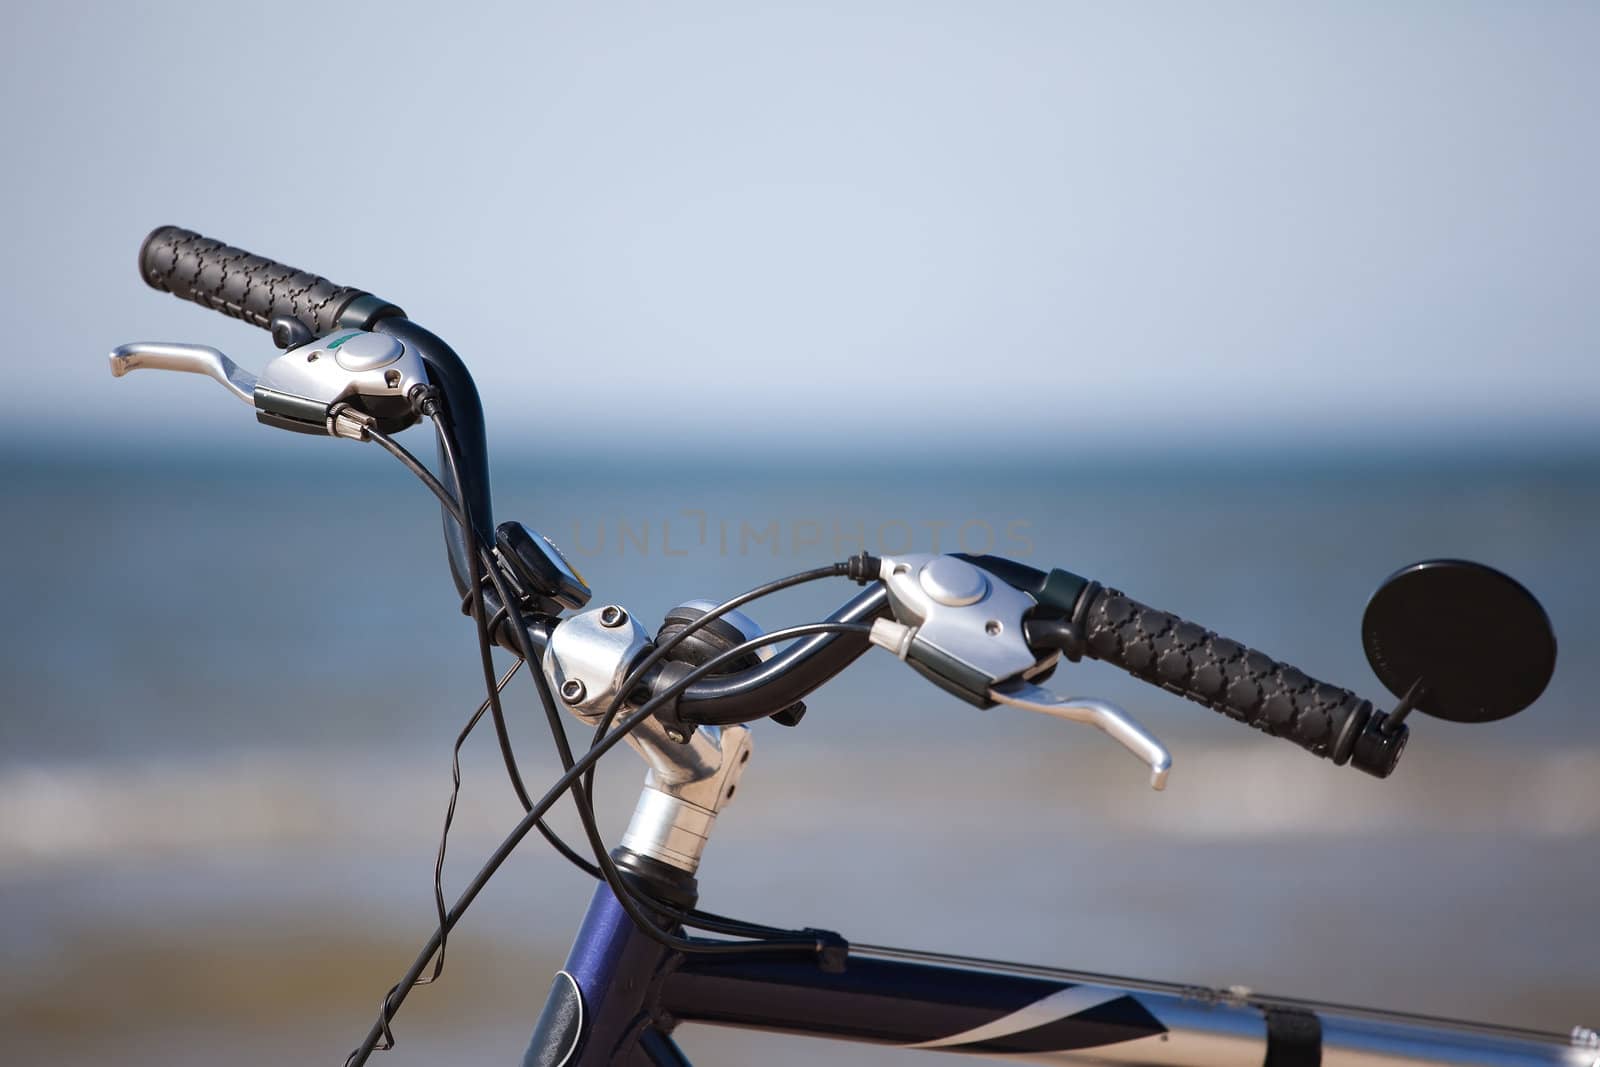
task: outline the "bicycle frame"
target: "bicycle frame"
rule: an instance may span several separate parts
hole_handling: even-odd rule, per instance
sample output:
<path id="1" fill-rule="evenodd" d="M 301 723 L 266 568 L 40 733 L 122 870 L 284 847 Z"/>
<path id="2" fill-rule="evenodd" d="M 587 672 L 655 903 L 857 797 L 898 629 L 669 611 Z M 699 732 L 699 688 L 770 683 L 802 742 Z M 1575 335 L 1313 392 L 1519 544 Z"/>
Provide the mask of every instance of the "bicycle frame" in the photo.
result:
<path id="1" fill-rule="evenodd" d="M 562 971 L 557 974 L 524 1060 L 524 1067 L 686 1067 L 690 1062 L 669 1036 L 681 1023 L 700 1023 L 1038 1063 L 1149 1065 L 1153 1067 L 1214 1067 L 1257 1063 L 1272 1067 L 1381 1067 L 1434 1064 L 1600 1067 L 1600 1036 L 1578 1027 L 1570 1036 L 1252 995 L 1249 991 L 1186 987 L 982 960 L 857 945 L 836 955 L 709 956 L 674 953 L 640 931 L 603 882 L 597 887 Z"/>
<path id="2" fill-rule="evenodd" d="M 593 897 L 563 971 L 558 976 L 524 1061 L 525 1067 L 678 1066 L 689 1062 L 669 1036 L 680 1023 L 701 1023 L 1039 1063 L 1143 1064 L 1158 1067 L 1210 1067 L 1261 1063 L 1273 1067 L 1370 1067 L 1431 1064 L 1596 1066 L 1600 1050 L 1589 1031 L 1558 1035 L 1252 996 L 1248 993 L 1168 986 L 983 961 L 874 949 L 853 949 L 840 973 L 829 973 L 809 957 L 692 957 L 666 951 L 635 927 L 603 884 Z"/>
<path id="3" fill-rule="evenodd" d="M 564 971 L 571 983 L 558 978 L 552 1000 L 582 995 L 584 1039 L 577 1064 L 674 1064 L 687 1062 L 666 1036 L 679 1022 L 699 1022 L 860 1041 L 999 1055 L 1059 1048 L 1078 1048 L 1157 1037 L 1165 1032 L 1148 1011 L 1120 991 L 1023 976 L 852 955 L 840 973 L 829 973 L 810 957 L 693 957 L 666 952 L 635 929 L 605 886 L 593 898 Z M 537 1038 L 526 1062 L 541 1065 L 564 1062 L 539 1046 Z M 1068 1020 L 1069 1033 L 1049 1024 L 1057 1017 Z"/>

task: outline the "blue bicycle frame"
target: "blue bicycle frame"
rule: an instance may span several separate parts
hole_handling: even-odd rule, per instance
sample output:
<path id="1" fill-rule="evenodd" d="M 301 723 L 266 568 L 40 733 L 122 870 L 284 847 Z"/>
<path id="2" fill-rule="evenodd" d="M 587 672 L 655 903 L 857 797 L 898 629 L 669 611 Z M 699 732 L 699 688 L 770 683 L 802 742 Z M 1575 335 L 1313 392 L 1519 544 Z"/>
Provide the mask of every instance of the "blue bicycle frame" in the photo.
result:
<path id="1" fill-rule="evenodd" d="M 1277 999 L 894 950 L 851 948 L 842 966 L 819 965 L 818 958 L 788 955 L 766 957 L 687 955 L 667 950 L 635 927 L 605 884 L 596 890 L 563 970 L 558 974 L 523 1062 L 525 1067 L 673 1067 L 690 1063 L 670 1035 L 680 1023 L 701 1023 L 1041 1063 L 1141 1064 L 1180 1067 L 1263 1064 L 1267 1067 L 1375 1067 L 1392 1064 L 1554 1065 L 1596 1067 L 1600 1054 L 1587 1031 L 1567 1036 Z"/>

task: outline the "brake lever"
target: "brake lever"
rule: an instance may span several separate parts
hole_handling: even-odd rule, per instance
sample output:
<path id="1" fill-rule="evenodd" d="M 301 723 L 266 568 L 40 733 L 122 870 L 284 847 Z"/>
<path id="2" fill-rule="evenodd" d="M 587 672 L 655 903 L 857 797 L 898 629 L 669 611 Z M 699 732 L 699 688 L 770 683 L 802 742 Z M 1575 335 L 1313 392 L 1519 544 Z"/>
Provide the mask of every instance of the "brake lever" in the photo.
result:
<path id="1" fill-rule="evenodd" d="M 1156 791 L 1164 790 L 1172 763 L 1172 756 L 1161 742 L 1122 709 L 1111 703 L 1095 699 L 1062 697 L 1047 689 L 1024 680 L 1015 680 L 991 688 L 988 695 L 997 703 L 1093 726 L 1110 736 L 1148 766 L 1151 772 L 1150 785 Z"/>
<path id="2" fill-rule="evenodd" d="M 247 405 L 254 406 L 254 395 L 258 380 L 256 376 L 243 369 L 218 349 L 208 346 L 177 343 L 143 342 L 119 346 L 110 353 L 110 366 L 113 377 L 122 377 L 134 369 L 154 369 L 203 374 L 215 379 L 233 395 Z"/>
<path id="3" fill-rule="evenodd" d="M 115 377 L 143 368 L 203 374 L 219 382 L 234 396 L 255 408 L 260 423 L 297 432 L 362 439 L 368 426 L 395 433 L 417 422 L 420 416 L 411 401 L 416 388 L 429 386 L 428 369 L 418 353 L 398 338 L 369 331 L 344 329 L 306 342 L 274 358 L 259 377 L 243 369 L 218 349 L 201 345 L 162 343 L 139 343 L 120 346 L 110 353 L 110 370 Z"/>

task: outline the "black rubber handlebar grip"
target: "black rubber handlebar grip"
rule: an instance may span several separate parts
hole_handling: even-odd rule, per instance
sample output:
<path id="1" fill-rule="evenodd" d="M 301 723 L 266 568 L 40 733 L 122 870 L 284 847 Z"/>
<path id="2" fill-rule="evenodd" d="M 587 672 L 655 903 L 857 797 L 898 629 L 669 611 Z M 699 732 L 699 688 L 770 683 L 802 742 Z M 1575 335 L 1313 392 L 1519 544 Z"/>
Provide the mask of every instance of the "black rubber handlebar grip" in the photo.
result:
<path id="1" fill-rule="evenodd" d="M 1295 668 L 1177 616 L 1145 606 L 1113 589 L 1096 589 L 1080 614 L 1089 655 L 1117 666 L 1138 677 L 1265 732 L 1288 740 L 1313 753 L 1343 765 L 1350 759 L 1356 743 L 1374 713 L 1372 704 L 1347 690 L 1315 680 Z"/>
<path id="2" fill-rule="evenodd" d="M 236 248 L 177 226 L 163 226 L 152 231 L 139 249 L 140 276 L 152 287 L 268 330 L 278 317 L 298 320 L 316 336 L 344 327 L 365 328 L 377 319 L 404 312 L 371 294 Z"/>

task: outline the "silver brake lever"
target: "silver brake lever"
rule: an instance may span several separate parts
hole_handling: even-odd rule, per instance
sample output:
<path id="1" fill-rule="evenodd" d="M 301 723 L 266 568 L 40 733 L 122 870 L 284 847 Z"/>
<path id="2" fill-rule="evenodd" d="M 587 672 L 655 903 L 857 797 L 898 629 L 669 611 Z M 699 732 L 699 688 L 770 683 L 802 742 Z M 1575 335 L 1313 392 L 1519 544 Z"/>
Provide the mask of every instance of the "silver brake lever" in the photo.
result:
<path id="1" fill-rule="evenodd" d="M 244 403 L 253 406 L 257 377 L 239 366 L 218 349 L 208 346 L 188 344 L 144 342 L 119 346 L 109 354 L 112 376 L 120 377 L 133 370 L 148 368 L 202 374 L 213 378 Z"/>
<path id="2" fill-rule="evenodd" d="M 1107 734 L 1149 766 L 1151 787 L 1158 791 L 1164 789 L 1172 763 L 1171 755 L 1161 742 L 1128 714 L 1114 704 L 1096 699 L 1061 697 L 1049 690 L 1029 682 L 1016 680 L 992 688 L 988 695 L 997 703 L 1094 726 Z"/>

